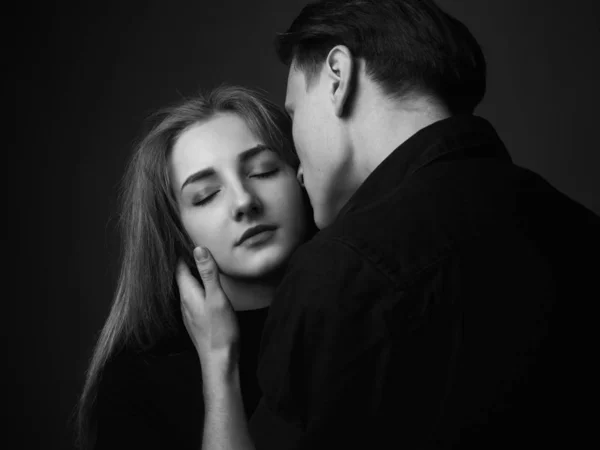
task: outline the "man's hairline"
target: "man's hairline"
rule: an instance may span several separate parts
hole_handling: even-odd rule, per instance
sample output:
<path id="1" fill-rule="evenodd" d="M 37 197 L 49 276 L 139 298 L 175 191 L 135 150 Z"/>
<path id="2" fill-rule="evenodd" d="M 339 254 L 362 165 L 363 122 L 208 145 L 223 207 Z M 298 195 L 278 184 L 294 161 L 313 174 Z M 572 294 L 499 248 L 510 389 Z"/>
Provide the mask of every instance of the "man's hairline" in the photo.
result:
<path id="1" fill-rule="evenodd" d="M 375 80 L 366 73 L 366 66 L 367 62 L 364 58 L 352 57 L 363 61 L 366 76 L 370 78 L 377 86 L 383 95 L 392 100 L 398 101 L 407 100 L 414 96 L 423 97 L 433 104 L 437 104 L 438 106 L 447 107 L 441 98 L 426 88 L 418 88 L 414 86 L 410 88 L 404 93 L 393 93 L 385 92 L 384 86 L 379 82 Z M 289 65 L 289 70 L 299 72 L 303 75 L 305 83 L 305 92 L 308 93 L 312 88 L 318 78 L 319 72 L 325 63 L 325 59 L 315 66 L 316 70 L 313 72 L 308 66 L 298 63 L 297 55 L 293 55 Z"/>

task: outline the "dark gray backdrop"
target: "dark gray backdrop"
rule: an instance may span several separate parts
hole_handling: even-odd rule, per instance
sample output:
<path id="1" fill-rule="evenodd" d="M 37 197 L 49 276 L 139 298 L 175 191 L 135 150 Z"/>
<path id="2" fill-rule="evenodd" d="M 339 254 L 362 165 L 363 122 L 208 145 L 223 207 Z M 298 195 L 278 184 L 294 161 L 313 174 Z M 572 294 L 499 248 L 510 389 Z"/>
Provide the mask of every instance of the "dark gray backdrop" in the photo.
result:
<path id="1" fill-rule="evenodd" d="M 7 257 L 2 335 L 5 349 L 4 387 L 9 400 L 3 410 L 19 444 L 10 448 L 72 448 L 69 420 L 74 408 L 94 341 L 108 312 L 118 269 L 119 242 L 116 230 L 117 187 L 133 144 L 143 129 L 143 119 L 155 109 L 194 92 L 198 87 L 211 87 L 224 81 L 263 88 L 280 104 L 284 100 L 287 69 L 277 62 L 271 44 L 276 31 L 284 31 L 305 1 L 253 1 L 232 0 L 182 2 L 150 1 L 43 6 L 27 4 L 4 19 L 17 28 L 5 42 L 14 61 L 9 67 L 17 82 L 7 87 L 16 94 L 16 144 L 5 147 L 5 190 L 3 247 L 14 251 Z M 484 49 L 489 65 L 489 89 L 477 113 L 493 122 L 516 162 L 541 174 L 562 191 L 600 214 L 600 156 L 595 136 L 600 98 L 598 51 L 600 32 L 596 0 L 572 0 L 568 3 L 539 0 L 439 0 L 440 4 L 467 24 Z"/>

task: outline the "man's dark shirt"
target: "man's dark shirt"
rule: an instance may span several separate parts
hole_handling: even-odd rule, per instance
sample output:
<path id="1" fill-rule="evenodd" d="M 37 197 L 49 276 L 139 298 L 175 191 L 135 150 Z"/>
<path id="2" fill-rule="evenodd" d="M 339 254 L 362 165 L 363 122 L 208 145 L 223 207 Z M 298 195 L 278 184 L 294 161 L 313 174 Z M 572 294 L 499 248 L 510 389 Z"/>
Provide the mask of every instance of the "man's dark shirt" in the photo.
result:
<path id="1" fill-rule="evenodd" d="M 334 221 L 295 253 L 271 307 L 263 333 L 258 375 L 263 397 L 249 424 L 257 450 L 356 448 L 491 448 L 575 444 L 589 429 L 590 386 L 595 383 L 590 312 L 598 299 L 600 218 L 559 192 L 536 174 L 515 165 L 489 122 L 474 116 L 455 116 L 428 126 L 399 146 L 363 183 Z"/>

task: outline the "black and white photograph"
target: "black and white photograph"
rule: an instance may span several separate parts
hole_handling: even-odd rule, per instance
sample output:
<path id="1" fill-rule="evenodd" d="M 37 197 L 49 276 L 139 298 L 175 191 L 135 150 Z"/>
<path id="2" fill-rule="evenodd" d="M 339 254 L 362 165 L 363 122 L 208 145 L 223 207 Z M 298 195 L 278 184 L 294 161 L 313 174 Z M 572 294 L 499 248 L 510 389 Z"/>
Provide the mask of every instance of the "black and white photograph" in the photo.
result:
<path id="1" fill-rule="evenodd" d="M 6 449 L 127 450 L 254 450 L 586 448 L 597 441 L 596 304 L 600 298 L 600 113 L 600 4 L 595 0 L 263 0 L 175 1 L 17 3 L 4 10 L 6 66 L 15 103 L 16 136 L 5 150 L 4 263 L 2 328 Z"/>

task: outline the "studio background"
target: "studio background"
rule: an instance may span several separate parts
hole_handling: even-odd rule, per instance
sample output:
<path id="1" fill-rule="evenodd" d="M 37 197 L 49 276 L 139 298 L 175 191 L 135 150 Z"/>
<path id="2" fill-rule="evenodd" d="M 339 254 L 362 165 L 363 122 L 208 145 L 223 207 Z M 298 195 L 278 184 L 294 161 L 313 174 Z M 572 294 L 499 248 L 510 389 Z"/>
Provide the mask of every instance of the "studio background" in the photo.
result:
<path id="1" fill-rule="evenodd" d="M 17 448 L 73 449 L 71 421 L 94 342 L 108 313 L 118 274 L 120 244 L 117 228 L 118 186 L 133 146 L 144 130 L 144 119 L 155 110 L 201 89 L 227 82 L 262 88 L 279 104 L 284 102 L 287 71 L 276 59 L 272 45 L 274 34 L 285 30 L 305 1 L 162 1 L 125 1 L 118 4 L 93 3 L 28 5 L 4 18 L 17 28 L 7 41 L 14 63 L 9 64 L 16 101 L 16 143 L 4 151 L 5 190 L 3 247 L 11 250 L 4 273 L 4 306 L 1 329 L 4 352 L 3 384 L 8 398 L 3 413 Z M 438 0 L 439 4 L 466 24 L 481 44 L 489 64 L 488 91 L 476 113 L 488 119 L 496 128 L 516 163 L 538 172 L 560 190 L 600 214 L 600 156 L 596 137 L 600 99 L 598 50 L 600 42 L 599 9 L 596 0 L 572 0 L 567 4 L 540 0 Z"/>

